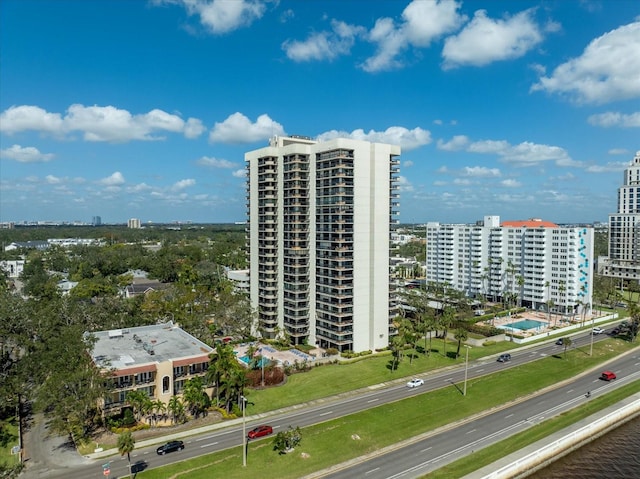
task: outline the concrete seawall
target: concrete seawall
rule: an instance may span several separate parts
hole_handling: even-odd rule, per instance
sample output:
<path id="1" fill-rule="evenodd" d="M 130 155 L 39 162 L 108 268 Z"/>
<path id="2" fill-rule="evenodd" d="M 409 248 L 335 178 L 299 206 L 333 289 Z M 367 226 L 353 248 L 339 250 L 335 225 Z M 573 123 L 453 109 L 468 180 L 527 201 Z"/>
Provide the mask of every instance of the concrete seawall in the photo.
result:
<path id="1" fill-rule="evenodd" d="M 543 439 L 501 459 L 466 476 L 462 479 L 516 479 L 525 477 L 611 430 L 640 415 L 640 393 L 636 393 L 628 398 Z"/>

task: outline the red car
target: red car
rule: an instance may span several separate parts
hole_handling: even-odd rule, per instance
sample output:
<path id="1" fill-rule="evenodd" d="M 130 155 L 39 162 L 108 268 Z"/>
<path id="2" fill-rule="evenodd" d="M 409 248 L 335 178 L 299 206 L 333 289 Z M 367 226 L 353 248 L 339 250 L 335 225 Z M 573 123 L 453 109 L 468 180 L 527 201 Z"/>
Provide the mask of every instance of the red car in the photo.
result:
<path id="1" fill-rule="evenodd" d="M 273 433 L 273 429 L 271 426 L 265 425 L 260 425 L 248 432 L 247 436 L 249 439 L 253 439 L 269 435 Z"/>
<path id="2" fill-rule="evenodd" d="M 600 379 L 607 381 L 610 381 L 616 379 L 616 374 L 610 371 L 603 371 L 600 377 Z"/>

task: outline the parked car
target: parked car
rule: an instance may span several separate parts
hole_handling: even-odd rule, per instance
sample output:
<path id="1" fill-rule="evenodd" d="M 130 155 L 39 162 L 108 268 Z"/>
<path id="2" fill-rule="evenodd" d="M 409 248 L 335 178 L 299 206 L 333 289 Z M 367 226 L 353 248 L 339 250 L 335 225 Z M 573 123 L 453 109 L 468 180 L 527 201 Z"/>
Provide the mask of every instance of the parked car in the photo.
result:
<path id="1" fill-rule="evenodd" d="M 557 345 L 563 345 L 564 343 L 563 338 L 559 338 L 555 343 Z"/>
<path id="2" fill-rule="evenodd" d="M 627 308 L 627 303 L 623 302 L 618 302 L 614 305 L 617 307 L 622 308 Z"/>
<path id="3" fill-rule="evenodd" d="M 415 378 L 407 382 L 406 386 L 410 388 L 414 388 L 420 386 L 424 384 L 424 380 L 423 379 Z"/>
<path id="4" fill-rule="evenodd" d="M 256 427 L 248 432 L 247 436 L 249 439 L 253 439 L 265 436 L 270 435 L 273 433 L 273 429 L 271 426 L 267 425 L 261 425 Z"/>
<path id="5" fill-rule="evenodd" d="M 612 335 L 616 335 L 620 333 L 620 329 L 616 327 L 616 328 L 613 329 L 610 334 Z"/>
<path id="6" fill-rule="evenodd" d="M 596 335 L 601 334 L 602 334 L 606 331 L 604 329 L 599 327 L 596 327 L 592 329 L 592 334 Z"/>
<path id="7" fill-rule="evenodd" d="M 499 362 L 507 362 L 511 360 L 511 355 L 507 353 L 500 355 L 497 360 Z"/>
<path id="8" fill-rule="evenodd" d="M 178 451 L 184 449 L 184 445 L 183 441 L 176 440 L 174 441 L 170 441 L 163 445 L 158 447 L 156 451 L 158 455 L 163 455 L 170 452 Z"/>
<path id="9" fill-rule="evenodd" d="M 605 371 L 601 373 L 600 379 L 607 381 L 610 381 L 616 379 L 617 377 L 615 373 L 611 371 Z"/>

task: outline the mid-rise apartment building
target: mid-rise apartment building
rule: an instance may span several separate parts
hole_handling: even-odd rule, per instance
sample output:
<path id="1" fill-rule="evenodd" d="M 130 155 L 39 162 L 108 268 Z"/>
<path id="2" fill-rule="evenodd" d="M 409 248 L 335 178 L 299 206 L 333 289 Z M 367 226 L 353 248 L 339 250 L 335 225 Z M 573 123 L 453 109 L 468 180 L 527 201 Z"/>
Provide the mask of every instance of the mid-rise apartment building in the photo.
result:
<path id="1" fill-rule="evenodd" d="M 608 257 L 598 257 L 598 273 L 608 276 L 626 279 L 640 280 L 640 152 L 639 150 L 624 172 L 622 187 L 618 188 L 617 199 L 617 213 L 609 215 L 609 238 Z"/>
<path id="2" fill-rule="evenodd" d="M 593 227 L 561 227 L 553 223 L 537 219 L 522 221 L 506 221 L 501 224 L 499 216 L 485 216 L 483 221 L 473 224 L 451 224 L 427 223 L 426 281 L 450 286 L 472 298 L 485 297 L 494 301 L 503 301 L 509 298 L 534 309 L 545 310 L 549 306 L 558 311 L 569 313 L 591 307 L 593 290 Z"/>
<path id="3" fill-rule="evenodd" d="M 286 333 L 295 344 L 306 343 L 326 348 L 359 351 L 387 347 L 392 316 L 389 286 L 390 236 L 399 204 L 397 188 L 400 150 L 398 146 L 342 138 L 321 142 L 305 137 L 272 137 L 269 146 L 244 154 L 247 166 L 248 246 L 250 257 L 250 294 L 252 306 L 257 312 L 257 328 L 262 335 L 272 338 Z"/>

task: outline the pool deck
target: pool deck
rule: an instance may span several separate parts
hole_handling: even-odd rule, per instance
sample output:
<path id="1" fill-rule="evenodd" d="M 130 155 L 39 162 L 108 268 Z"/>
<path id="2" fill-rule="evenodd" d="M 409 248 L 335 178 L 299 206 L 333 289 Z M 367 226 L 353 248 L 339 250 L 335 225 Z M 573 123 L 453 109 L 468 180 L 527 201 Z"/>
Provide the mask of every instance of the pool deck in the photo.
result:
<path id="1" fill-rule="evenodd" d="M 282 364 L 286 366 L 291 365 L 296 361 L 299 363 L 305 361 L 312 363 L 316 361 L 316 358 L 321 358 L 324 351 L 320 349 L 316 349 L 311 351 L 316 357 L 298 350 L 294 349 L 283 351 L 278 350 L 272 347 L 258 342 L 253 343 L 243 343 L 234 346 L 234 350 L 238 358 L 246 356 L 249 348 L 252 344 L 257 349 L 255 354 L 260 355 L 277 364 Z"/>
<path id="2" fill-rule="evenodd" d="M 489 325 L 503 329 L 507 332 L 515 332 L 519 335 L 527 337 L 555 331 L 560 328 L 573 325 L 579 324 L 583 322 L 587 324 L 600 315 L 588 314 L 583 318 L 581 314 L 574 315 L 573 320 L 571 315 L 557 314 L 553 313 L 549 317 L 548 313 L 535 311 L 526 311 L 511 316 L 497 317 L 482 322 L 482 324 Z M 516 327 L 512 328 L 506 325 L 526 320 L 544 322 L 546 324 L 526 330 L 521 330 Z"/>

